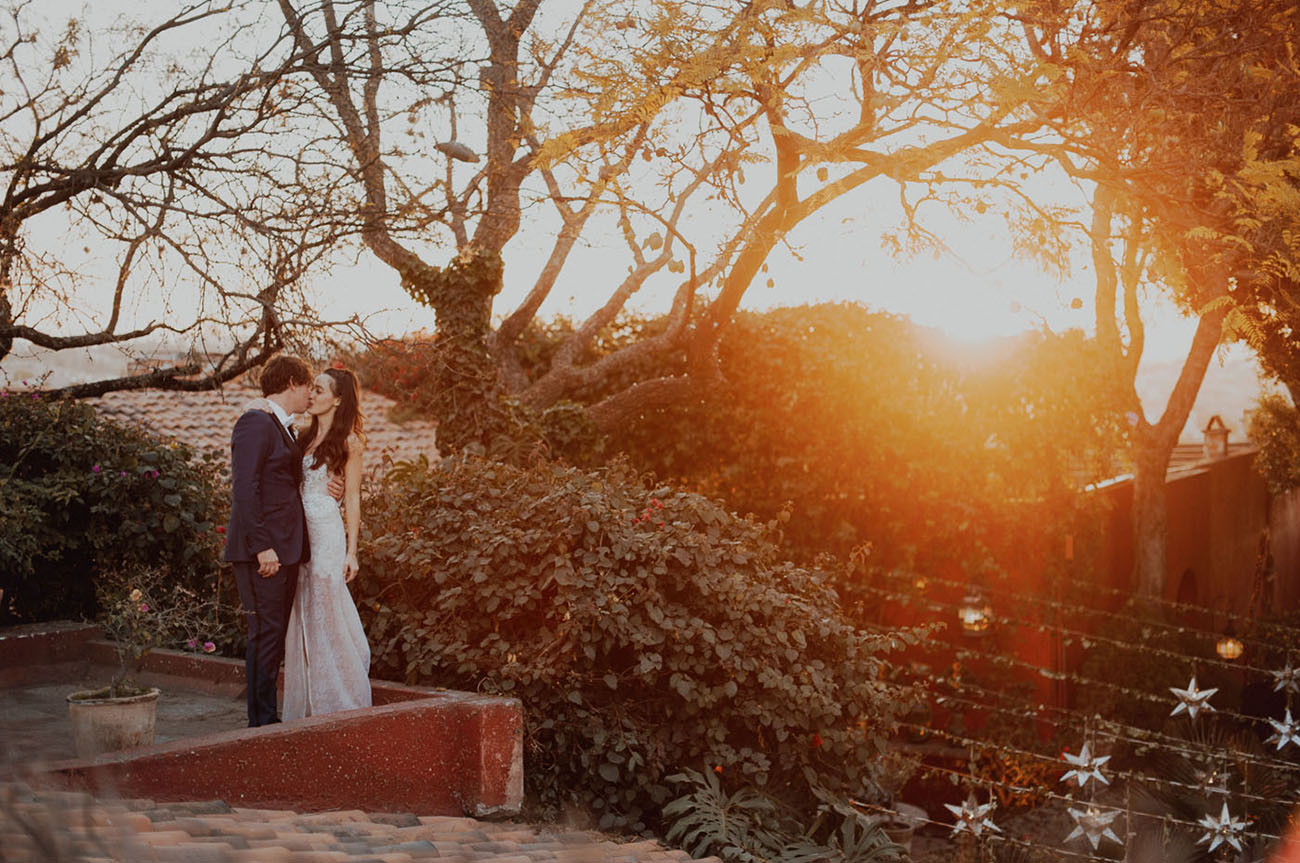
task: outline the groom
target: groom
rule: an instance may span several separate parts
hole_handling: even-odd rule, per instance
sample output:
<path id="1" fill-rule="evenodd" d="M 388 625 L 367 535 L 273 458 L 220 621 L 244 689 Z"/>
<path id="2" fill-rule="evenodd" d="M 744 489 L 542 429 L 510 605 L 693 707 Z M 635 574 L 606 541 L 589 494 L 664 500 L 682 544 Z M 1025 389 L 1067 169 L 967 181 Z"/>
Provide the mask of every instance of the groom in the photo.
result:
<path id="1" fill-rule="evenodd" d="M 312 374 L 310 367 L 300 358 L 280 355 L 267 362 L 259 380 L 270 410 L 247 409 L 235 424 L 231 440 L 233 497 L 224 558 L 233 565 L 241 602 L 249 625 L 246 658 L 247 702 L 250 728 L 278 722 L 276 684 L 285 649 L 286 631 L 297 585 L 299 564 L 309 559 L 310 553 L 300 491 L 302 459 L 289 428 L 290 414 L 302 413 L 308 407 Z"/>

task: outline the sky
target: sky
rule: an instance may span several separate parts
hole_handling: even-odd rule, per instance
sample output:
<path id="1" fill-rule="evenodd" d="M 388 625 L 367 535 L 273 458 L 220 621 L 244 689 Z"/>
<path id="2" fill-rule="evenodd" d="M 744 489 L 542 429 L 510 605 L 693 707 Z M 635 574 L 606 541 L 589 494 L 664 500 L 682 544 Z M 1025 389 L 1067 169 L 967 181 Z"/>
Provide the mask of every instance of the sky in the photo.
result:
<path id="1" fill-rule="evenodd" d="M 768 271 L 757 278 L 742 305 L 752 309 L 826 301 L 858 301 L 875 309 L 907 316 L 920 325 L 937 328 L 958 342 L 974 343 L 1044 326 L 1056 331 L 1093 328 L 1092 275 L 1086 250 L 1077 250 L 1072 271 L 1059 278 L 1013 255 L 1005 221 L 994 207 L 982 215 L 949 212 L 939 207 L 922 211 L 927 227 L 945 240 L 945 252 L 894 259 L 882 246 L 881 234 L 897 229 L 901 215 L 896 184 L 882 179 L 852 193 L 801 225 L 768 260 Z M 363 251 L 354 264 L 343 263 L 314 279 L 307 289 L 326 319 L 364 315 L 373 331 L 398 335 L 416 329 L 433 329 L 433 313 L 415 304 L 401 289 L 394 274 Z M 572 267 L 542 309 L 542 315 L 585 316 L 602 303 L 628 263 L 614 234 L 589 236 L 580 267 Z M 1195 323 L 1155 297 L 1148 304 L 1143 374 L 1159 377 L 1185 354 Z M 534 228 L 523 231 L 507 250 L 506 286 L 494 309 L 499 317 L 509 313 L 525 295 L 548 252 L 552 232 Z M 665 276 L 650 283 L 629 305 L 638 312 L 658 313 L 667 310 L 676 279 Z M 1078 205 L 1085 194 L 1062 176 L 1043 174 L 1030 180 L 1044 198 Z M 1248 361 L 1238 347 L 1221 352 L 1220 366 Z M 56 0 L 61 7 L 84 8 L 77 0 Z M 96 7 L 101 16 L 123 4 Z M 150 318 L 148 307 L 137 311 Z"/>

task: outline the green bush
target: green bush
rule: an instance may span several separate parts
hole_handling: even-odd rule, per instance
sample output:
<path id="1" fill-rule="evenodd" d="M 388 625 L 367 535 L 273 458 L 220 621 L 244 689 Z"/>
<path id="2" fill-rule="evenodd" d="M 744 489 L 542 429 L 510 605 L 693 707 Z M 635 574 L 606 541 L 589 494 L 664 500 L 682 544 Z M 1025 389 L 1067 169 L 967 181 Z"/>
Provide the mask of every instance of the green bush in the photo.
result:
<path id="1" fill-rule="evenodd" d="M 1259 448 L 1254 463 L 1255 469 L 1265 480 L 1271 492 L 1281 494 L 1300 485 L 1300 413 L 1288 399 L 1276 394 L 1266 394 L 1260 398 L 1249 424 L 1249 437 Z"/>
<path id="2" fill-rule="evenodd" d="M 522 469 L 463 456 L 429 470 L 426 464 L 402 464 L 369 493 L 363 531 L 366 554 L 358 587 L 376 675 L 416 683 L 512 695 L 524 701 L 526 717 L 526 772 L 533 798 L 554 812 L 572 803 L 599 816 L 601 827 L 639 830 L 655 825 L 662 806 L 674 796 L 670 775 L 704 762 L 801 806 L 815 806 L 807 769 L 834 789 L 862 789 L 901 701 L 882 678 L 882 652 L 916 639 L 912 633 L 868 634 L 854 628 L 841 613 L 826 574 L 795 566 L 779 557 L 773 526 L 739 518 L 705 497 L 664 488 L 652 490 L 622 464 L 590 472 L 546 463 Z"/>
<path id="3" fill-rule="evenodd" d="M 222 465 L 214 455 L 199 457 L 185 445 L 157 440 L 140 431 L 99 418 L 90 405 L 71 401 L 51 401 L 32 393 L 0 392 L 0 591 L 0 624 L 96 616 L 95 575 L 133 565 L 167 567 L 189 588 L 211 590 L 221 569 L 221 539 L 216 525 L 224 524 L 228 495 L 221 481 Z"/>

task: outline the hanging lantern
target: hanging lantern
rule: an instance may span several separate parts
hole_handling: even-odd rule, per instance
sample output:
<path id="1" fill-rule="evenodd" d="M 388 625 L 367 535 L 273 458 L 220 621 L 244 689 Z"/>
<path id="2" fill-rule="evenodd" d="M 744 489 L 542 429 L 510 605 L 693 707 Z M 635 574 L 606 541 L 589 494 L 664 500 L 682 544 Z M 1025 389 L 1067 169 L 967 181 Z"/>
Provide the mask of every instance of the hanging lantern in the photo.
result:
<path id="1" fill-rule="evenodd" d="M 1244 651 L 1244 646 L 1241 640 L 1236 637 L 1233 627 L 1229 625 L 1216 644 L 1216 652 L 1220 658 L 1230 661 L 1240 658 Z"/>
<path id="2" fill-rule="evenodd" d="M 963 599 L 957 611 L 958 619 L 964 633 L 973 637 L 988 634 L 992 621 L 992 607 L 977 588 L 971 588 Z"/>

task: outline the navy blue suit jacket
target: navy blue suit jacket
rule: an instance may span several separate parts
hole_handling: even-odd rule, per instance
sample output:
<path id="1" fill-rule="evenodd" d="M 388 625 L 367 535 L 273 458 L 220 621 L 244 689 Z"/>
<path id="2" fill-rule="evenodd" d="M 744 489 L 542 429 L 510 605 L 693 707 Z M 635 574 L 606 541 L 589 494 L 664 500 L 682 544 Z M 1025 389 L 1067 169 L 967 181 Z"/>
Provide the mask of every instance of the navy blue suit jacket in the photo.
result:
<path id="1" fill-rule="evenodd" d="M 253 561 L 262 550 L 274 549 L 281 564 L 293 564 L 308 560 L 310 555 L 305 518 L 301 500 L 302 455 L 274 414 L 254 409 L 245 412 L 235 424 L 231 439 L 232 471 L 232 504 L 224 557 L 228 562 Z"/>

